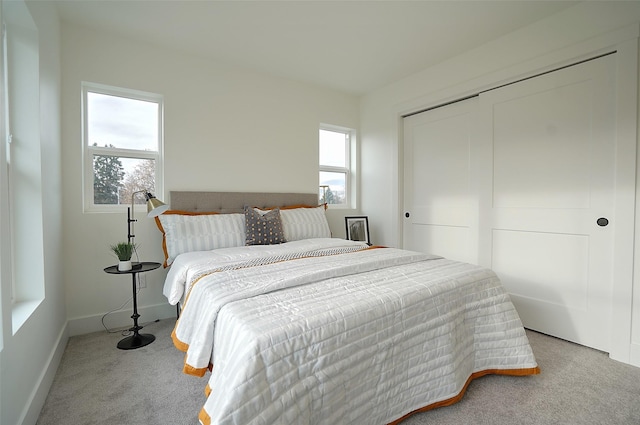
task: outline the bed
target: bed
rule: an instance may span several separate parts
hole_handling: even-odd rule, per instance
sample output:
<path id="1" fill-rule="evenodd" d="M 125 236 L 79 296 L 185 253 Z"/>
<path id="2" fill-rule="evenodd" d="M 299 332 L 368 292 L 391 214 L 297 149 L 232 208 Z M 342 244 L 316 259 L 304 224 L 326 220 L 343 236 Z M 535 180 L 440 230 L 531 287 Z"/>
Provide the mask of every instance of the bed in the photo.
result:
<path id="1" fill-rule="evenodd" d="M 489 374 L 524 376 L 540 372 L 517 312 L 495 273 L 488 269 L 428 254 L 375 246 L 331 237 L 323 206 L 318 206 L 316 194 L 285 194 L 198 192 L 171 192 L 171 210 L 156 219 L 163 234 L 165 266 L 169 268 L 163 291 L 169 302 L 183 306 L 172 335 L 175 347 L 185 352 L 183 372 L 207 378 L 203 388 L 208 397 L 198 416 L 201 424 L 396 424 L 416 412 L 453 404 L 461 398 L 471 380 Z"/>

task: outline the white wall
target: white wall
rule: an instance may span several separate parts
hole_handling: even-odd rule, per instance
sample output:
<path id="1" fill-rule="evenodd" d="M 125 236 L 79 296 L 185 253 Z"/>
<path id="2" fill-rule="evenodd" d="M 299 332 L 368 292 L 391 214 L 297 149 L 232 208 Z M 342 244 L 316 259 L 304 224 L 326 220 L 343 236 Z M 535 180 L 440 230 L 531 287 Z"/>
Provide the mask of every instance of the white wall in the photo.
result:
<path id="1" fill-rule="evenodd" d="M 561 65 L 565 65 L 607 50 L 612 46 L 636 46 L 632 55 L 637 55 L 637 37 L 640 18 L 640 2 L 585 2 L 544 20 L 367 95 L 361 101 L 361 179 L 362 213 L 368 215 L 372 232 L 377 232 L 381 243 L 393 246 L 402 246 L 402 115 L 455 100 L 504 83 Z M 620 349 L 628 362 L 634 349 L 638 352 L 633 363 L 640 365 L 640 298 L 638 295 L 633 312 L 634 334 L 630 345 L 628 339 L 631 328 L 631 308 L 630 299 L 632 280 L 630 272 L 621 293 L 625 294 L 624 307 L 613 312 L 618 316 L 618 333 L 623 336 L 626 331 L 626 347 Z M 640 292 L 640 283 L 635 283 L 636 293 Z M 626 320 L 620 323 L 619 318 L 626 315 Z M 630 82 L 637 87 L 632 75 Z"/>
<path id="2" fill-rule="evenodd" d="M 169 203 L 168 192 L 173 190 L 262 191 L 316 193 L 318 185 L 318 130 L 320 122 L 358 129 L 359 101 L 356 97 L 231 66 L 75 26 L 64 24 L 62 30 L 63 94 L 62 98 L 64 233 L 66 300 L 70 335 L 102 329 L 100 319 L 103 314 L 118 307 L 131 296 L 131 279 L 127 276 L 106 275 L 102 269 L 115 263 L 107 246 L 126 237 L 126 213 L 82 213 L 82 199 L 80 82 L 87 81 L 163 94 L 165 103 L 164 183 L 166 191 L 157 197 Z M 140 322 L 173 315 L 175 310 L 169 307 L 161 293 L 165 270 L 145 273 L 148 287 L 139 294 Z M 136 243 L 141 245 L 141 260 L 161 262 L 162 258 L 160 233 L 153 222 L 137 212 Z M 329 211 L 330 224 L 335 236 L 344 236 L 343 216 L 356 211 Z M 111 327 L 131 324 L 131 305 L 108 317 L 107 325 Z"/>
<path id="3" fill-rule="evenodd" d="M 62 248 L 62 224 L 60 134 L 60 32 L 56 9 L 48 3 L 39 4 L 29 3 L 28 7 L 38 29 L 40 48 L 40 132 L 42 163 L 42 185 L 43 193 L 42 204 L 47 206 L 43 219 L 45 295 L 44 300 L 17 332 L 13 335 L 10 296 L 10 280 L 6 279 L 8 242 L 4 237 L 1 243 L 3 273 L 2 278 L 2 342 L 0 350 L 0 424 L 34 424 L 48 392 L 67 340 L 64 298 Z"/>

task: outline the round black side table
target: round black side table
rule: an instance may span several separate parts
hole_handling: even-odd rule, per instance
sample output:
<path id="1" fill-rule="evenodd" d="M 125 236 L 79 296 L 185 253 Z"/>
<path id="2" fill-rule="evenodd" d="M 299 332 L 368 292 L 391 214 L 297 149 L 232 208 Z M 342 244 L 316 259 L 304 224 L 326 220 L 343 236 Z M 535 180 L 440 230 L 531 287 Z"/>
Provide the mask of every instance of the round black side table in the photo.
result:
<path id="1" fill-rule="evenodd" d="M 105 272 L 111 274 L 132 274 L 133 302 L 133 315 L 131 316 L 135 325 L 128 330 L 133 331 L 133 335 L 126 337 L 120 341 L 116 346 L 120 349 L 127 350 L 139 348 L 147 345 L 151 343 L 155 340 L 155 336 L 150 334 L 140 334 L 139 332 L 143 327 L 138 325 L 138 319 L 140 316 L 137 311 L 137 302 L 136 279 L 136 274 L 158 269 L 161 265 L 160 263 L 152 262 L 142 262 L 138 263 L 133 263 L 131 270 L 125 271 L 119 271 L 117 265 L 111 266 L 104 269 Z"/>

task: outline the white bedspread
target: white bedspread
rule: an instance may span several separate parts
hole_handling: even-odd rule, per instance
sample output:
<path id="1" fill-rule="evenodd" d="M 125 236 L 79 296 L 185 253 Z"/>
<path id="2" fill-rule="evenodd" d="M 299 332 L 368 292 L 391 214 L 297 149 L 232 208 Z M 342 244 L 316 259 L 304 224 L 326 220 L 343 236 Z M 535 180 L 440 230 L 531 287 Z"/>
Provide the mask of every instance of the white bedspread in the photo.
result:
<path id="1" fill-rule="evenodd" d="M 177 347 L 186 350 L 185 371 L 198 374 L 212 361 L 213 367 L 207 388 L 210 393 L 200 415 L 201 423 L 210 424 L 386 424 L 422 407 L 458 396 L 471 377 L 482 372 L 524 374 L 537 373 L 537 365 L 518 315 L 495 274 L 488 269 L 413 252 L 386 248 L 360 250 L 350 253 L 273 262 L 263 265 L 222 270 L 217 265 L 210 274 L 199 271 L 200 278 L 193 286 L 173 335 Z"/>

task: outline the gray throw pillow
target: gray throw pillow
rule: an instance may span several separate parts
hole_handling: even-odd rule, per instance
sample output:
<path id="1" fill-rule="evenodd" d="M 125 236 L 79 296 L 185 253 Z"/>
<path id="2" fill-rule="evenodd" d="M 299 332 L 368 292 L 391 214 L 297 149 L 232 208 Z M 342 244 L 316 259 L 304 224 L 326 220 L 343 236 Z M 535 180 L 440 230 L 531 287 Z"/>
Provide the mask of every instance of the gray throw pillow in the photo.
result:
<path id="1" fill-rule="evenodd" d="M 278 244 L 286 242 L 284 235 L 280 214 L 280 210 L 276 208 L 265 213 L 261 214 L 250 207 L 246 206 L 244 207 L 245 220 L 246 245 L 263 245 Z"/>

